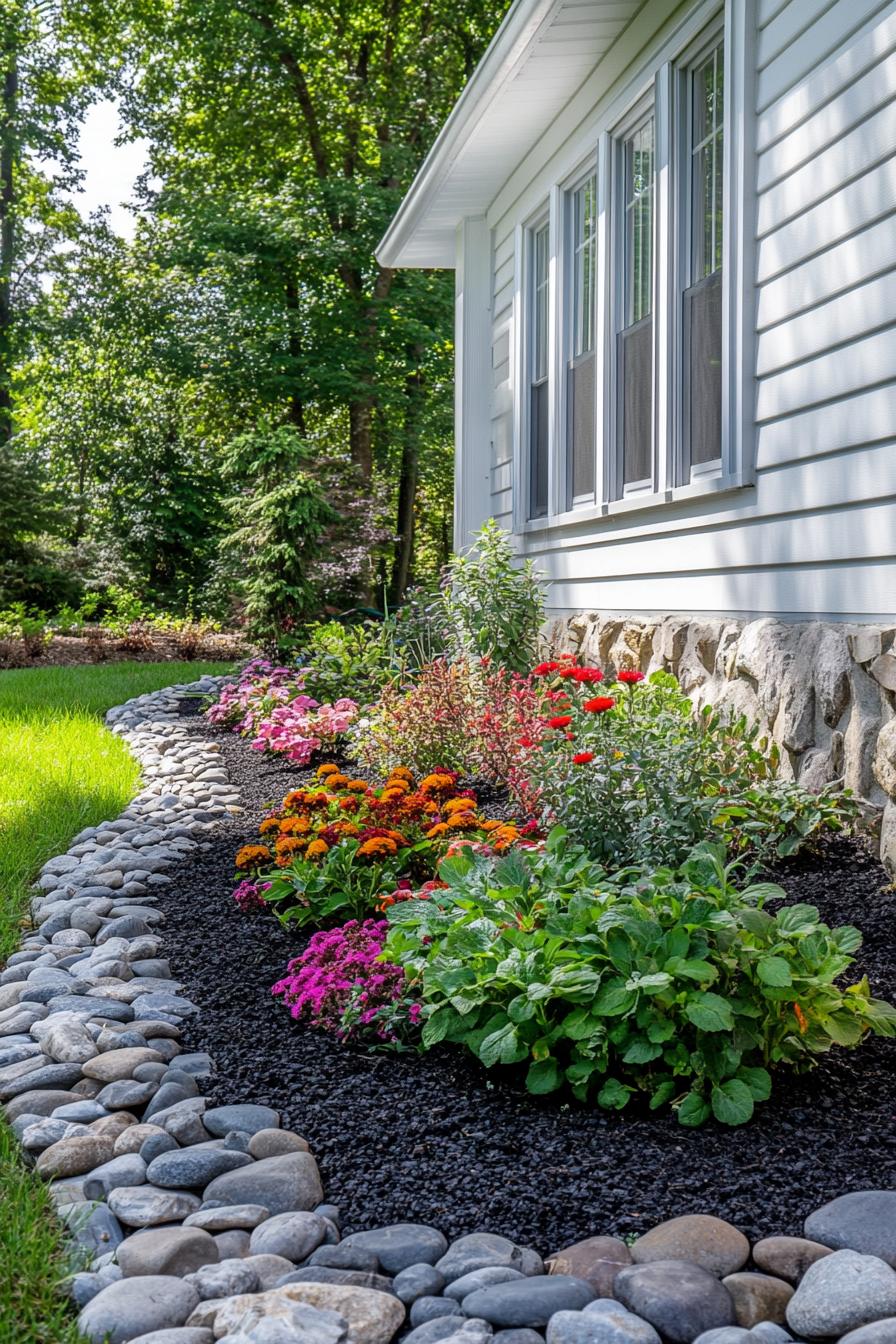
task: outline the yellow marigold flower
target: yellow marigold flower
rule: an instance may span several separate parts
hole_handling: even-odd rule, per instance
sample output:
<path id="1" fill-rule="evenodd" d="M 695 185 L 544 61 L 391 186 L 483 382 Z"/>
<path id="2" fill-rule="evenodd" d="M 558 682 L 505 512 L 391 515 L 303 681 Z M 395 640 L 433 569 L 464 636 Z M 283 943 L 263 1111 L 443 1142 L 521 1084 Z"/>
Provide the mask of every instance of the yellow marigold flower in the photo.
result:
<path id="1" fill-rule="evenodd" d="M 421 782 L 420 789 L 424 794 L 437 795 L 446 795 L 453 792 L 455 785 L 452 776 L 434 773 L 429 775 Z"/>
<path id="2" fill-rule="evenodd" d="M 438 838 L 449 833 L 449 828 L 447 823 L 443 822 L 438 822 L 429 828 L 426 832 L 426 838 Z"/>
<path id="3" fill-rule="evenodd" d="M 412 785 L 414 777 L 413 774 L 408 768 L 401 766 L 397 766 L 392 769 L 390 773 L 390 778 L 403 779 Z"/>
<path id="4" fill-rule="evenodd" d="M 281 835 L 296 835 L 307 834 L 311 828 L 311 823 L 307 816 L 302 815 L 284 818 L 279 824 L 279 830 Z"/>
<path id="5" fill-rule="evenodd" d="M 301 838 L 290 836 L 281 836 L 275 844 L 275 852 L 278 857 L 278 859 L 286 855 L 287 863 L 291 857 L 302 852 L 308 842 Z"/>
<path id="6" fill-rule="evenodd" d="M 443 804 L 442 811 L 449 816 L 456 813 L 469 811 L 473 809 L 474 804 L 473 799 L 457 797 L 449 800 Z"/>
<path id="7" fill-rule="evenodd" d="M 318 778 L 323 780 L 328 776 L 339 773 L 339 768 L 336 764 L 330 763 L 324 763 L 315 771 Z"/>
<path id="8" fill-rule="evenodd" d="M 411 788 L 410 782 L 400 776 L 391 775 L 387 780 L 385 785 L 385 789 L 390 791 L 397 790 L 403 795 L 409 792 Z"/>
<path id="9" fill-rule="evenodd" d="M 280 830 L 282 825 L 281 821 L 274 817 L 268 817 L 259 826 L 259 833 L 263 835 Z"/>
<path id="10" fill-rule="evenodd" d="M 238 869 L 249 869 L 260 866 L 271 860 L 271 850 L 265 845 L 246 845 L 239 850 L 236 856 L 235 864 Z"/>
<path id="11" fill-rule="evenodd" d="M 431 816 L 437 814 L 439 810 L 438 806 L 435 802 L 431 801 L 425 804 L 423 809 L 426 814 Z"/>
<path id="12" fill-rule="evenodd" d="M 395 841 L 386 837 L 376 837 L 364 842 L 359 848 L 358 852 L 360 856 L 369 857 L 391 856 L 397 853 L 397 845 Z"/>
<path id="13" fill-rule="evenodd" d="M 492 819 L 483 821 L 482 825 L 482 829 L 488 832 L 494 831 L 500 829 L 504 824 L 500 820 Z"/>
<path id="14" fill-rule="evenodd" d="M 364 779 L 351 779 L 346 786 L 347 790 L 354 793 L 367 793 L 369 785 Z"/>
<path id="15" fill-rule="evenodd" d="M 319 839 L 315 839 L 308 845 L 305 856 L 311 859 L 324 856 L 329 852 L 329 848 L 323 840 Z"/>

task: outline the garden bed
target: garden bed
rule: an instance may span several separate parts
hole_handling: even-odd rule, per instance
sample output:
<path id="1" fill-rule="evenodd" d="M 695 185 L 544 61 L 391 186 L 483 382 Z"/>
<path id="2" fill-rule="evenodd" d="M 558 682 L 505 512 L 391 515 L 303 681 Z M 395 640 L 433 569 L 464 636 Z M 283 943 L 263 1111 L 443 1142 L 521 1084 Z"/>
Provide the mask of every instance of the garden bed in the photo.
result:
<path id="1" fill-rule="evenodd" d="M 166 948 L 173 971 L 201 1012 L 187 1045 L 210 1052 L 217 1066 L 214 1099 L 219 1105 L 247 1097 L 283 1111 L 283 1122 L 306 1136 L 321 1165 L 327 1196 L 343 1210 L 345 1231 L 409 1220 L 435 1224 L 451 1237 L 483 1227 L 547 1251 L 597 1233 L 638 1233 L 667 1217 L 691 1211 L 717 1214 L 737 1224 L 750 1237 L 776 1232 L 798 1234 L 807 1211 L 848 1190 L 896 1185 L 896 1042 L 869 1039 L 858 1052 L 835 1049 L 808 1076 L 780 1078 L 771 1098 L 737 1134 L 712 1122 L 700 1130 L 683 1129 L 672 1115 L 627 1109 L 623 1114 L 530 1096 L 512 1071 L 487 1071 L 457 1049 L 439 1047 L 427 1054 L 374 1055 L 295 1023 L 269 990 L 306 937 L 283 931 L 269 913 L 241 913 L 231 901 L 234 850 L 253 839 L 266 808 L 309 774 L 251 750 L 244 741 L 197 719 L 196 736 L 217 736 L 230 779 L 241 788 L 243 813 L 221 825 L 207 847 L 186 858 L 161 898 L 167 919 Z M 896 957 L 892 945 L 896 897 L 882 868 L 861 845 L 837 839 L 821 852 L 783 863 L 774 875 L 792 900 L 813 903 L 829 923 L 855 923 L 866 937 L 854 970 L 868 975 L 875 995 L 896 997 Z"/>

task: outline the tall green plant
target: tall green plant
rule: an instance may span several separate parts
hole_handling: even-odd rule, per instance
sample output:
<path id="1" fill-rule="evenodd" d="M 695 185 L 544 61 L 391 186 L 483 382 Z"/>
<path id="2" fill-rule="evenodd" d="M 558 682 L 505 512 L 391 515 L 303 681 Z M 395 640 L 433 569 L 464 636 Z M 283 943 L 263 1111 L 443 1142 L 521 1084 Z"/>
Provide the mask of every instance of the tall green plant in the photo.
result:
<path id="1" fill-rule="evenodd" d="M 325 527 L 337 518 L 309 469 L 309 447 L 293 427 L 282 425 L 276 428 L 251 431 L 233 440 L 227 449 L 226 466 L 228 477 L 239 489 L 230 502 L 234 528 L 224 543 L 236 555 L 244 576 L 242 583 L 249 634 L 270 646 L 284 644 L 315 609 L 317 593 L 307 574 Z"/>
<path id="2" fill-rule="evenodd" d="M 455 658 L 473 659 L 487 657 L 512 671 L 527 672 L 535 662 L 539 635 L 544 618 L 544 588 L 531 560 L 517 565 L 509 536 L 494 519 L 489 519 L 478 532 L 472 546 L 452 558 L 447 568 L 443 598 L 448 648 Z"/>

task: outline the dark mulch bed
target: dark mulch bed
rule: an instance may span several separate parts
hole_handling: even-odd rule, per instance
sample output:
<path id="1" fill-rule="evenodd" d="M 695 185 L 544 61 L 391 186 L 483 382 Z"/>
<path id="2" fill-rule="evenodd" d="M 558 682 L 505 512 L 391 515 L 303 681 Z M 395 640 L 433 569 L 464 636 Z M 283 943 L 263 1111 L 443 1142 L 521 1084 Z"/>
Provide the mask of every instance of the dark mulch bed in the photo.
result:
<path id="1" fill-rule="evenodd" d="M 164 898 L 168 922 L 165 946 L 174 971 L 203 1012 L 191 1031 L 191 1046 L 210 1050 L 218 1070 L 215 1098 L 220 1103 L 249 1099 L 281 1109 L 284 1123 L 306 1136 L 322 1168 L 328 1198 L 341 1206 L 347 1230 L 412 1220 L 432 1223 L 453 1237 L 479 1228 L 504 1233 L 545 1253 L 593 1233 L 639 1233 L 664 1218 L 687 1212 L 712 1212 L 731 1220 L 751 1236 L 797 1233 L 807 1212 L 848 1189 L 896 1187 L 896 1042 L 873 1040 L 852 1052 L 834 1050 L 810 1076 L 778 1078 L 773 1097 L 745 1129 L 730 1130 L 711 1123 L 699 1131 L 683 1129 L 671 1115 L 612 1113 L 528 1097 L 515 1080 L 484 1070 L 460 1052 L 443 1046 L 425 1056 L 368 1054 L 296 1024 L 268 990 L 304 940 L 281 930 L 271 915 L 242 915 L 230 899 L 235 848 L 253 837 L 264 807 L 296 784 L 302 773 L 253 753 L 234 735 L 219 733 L 227 768 L 244 793 L 245 816 L 224 826 L 212 844 L 183 865 Z M 892 946 L 896 898 L 880 865 L 859 846 L 837 839 L 820 855 L 791 860 L 776 875 L 792 899 L 814 903 L 829 923 L 856 923 L 866 935 L 856 970 L 869 975 L 875 994 L 896 999 L 896 957 Z M 214 731 L 197 721 L 197 733 Z"/>

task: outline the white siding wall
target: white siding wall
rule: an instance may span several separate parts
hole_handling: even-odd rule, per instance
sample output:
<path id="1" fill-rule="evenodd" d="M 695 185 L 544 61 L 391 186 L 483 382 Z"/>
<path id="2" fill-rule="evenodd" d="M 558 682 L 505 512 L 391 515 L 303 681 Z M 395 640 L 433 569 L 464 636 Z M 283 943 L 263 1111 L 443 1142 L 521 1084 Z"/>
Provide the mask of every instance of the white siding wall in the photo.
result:
<path id="1" fill-rule="evenodd" d="M 535 557 L 551 582 L 554 610 L 722 612 L 869 618 L 896 616 L 896 4 L 889 0 L 757 0 L 755 368 L 754 485 L 732 494 L 524 534 L 519 548 Z M 602 127 L 602 110 L 643 61 L 644 35 L 662 29 L 671 8 L 664 0 L 651 0 L 602 64 L 612 75 L 577 92 L 551 134 L 549 153 L 542 144 L 503 187 L 488 217 L 492 230 L 492 295 L 491 512 L 506 526 L 512 526 L 514 358 L 514 232 L 572 164 L 583 142 Z"/>

